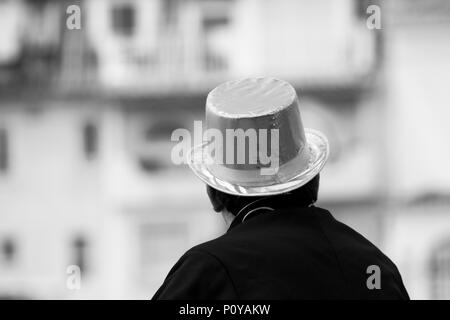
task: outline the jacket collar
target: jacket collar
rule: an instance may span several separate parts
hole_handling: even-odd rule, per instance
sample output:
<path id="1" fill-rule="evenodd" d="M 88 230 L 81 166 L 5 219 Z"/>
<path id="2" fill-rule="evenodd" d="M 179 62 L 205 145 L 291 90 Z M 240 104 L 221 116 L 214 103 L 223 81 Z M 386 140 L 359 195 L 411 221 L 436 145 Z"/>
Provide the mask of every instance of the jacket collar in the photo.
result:
<path id="1" fill-rule="evenodd" d="M 251 202 L 246 205 L 237 213 L 228 230 L 228 231 L 232 229 L 250 219 L 261 214 L 266 213 L 271 213 L 276 214 L 281 209 L 293 207 L 299 208 L 300 207 L 307 207 L 313 205 L 315 201 L 303 199 L 296 199 L 289 195 L 281 195 L 276 197 L 270 196 L 264 198 L 260 198 Z"/>

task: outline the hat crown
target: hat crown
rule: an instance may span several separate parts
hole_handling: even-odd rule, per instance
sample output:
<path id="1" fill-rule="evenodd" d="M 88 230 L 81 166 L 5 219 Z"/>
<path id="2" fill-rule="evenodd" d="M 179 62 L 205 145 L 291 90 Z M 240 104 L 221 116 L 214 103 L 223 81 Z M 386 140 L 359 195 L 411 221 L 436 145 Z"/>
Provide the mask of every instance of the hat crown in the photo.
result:
<path id="1" fill-rule="evenodd" d="M 248 79 L 229 81 L 222 84 L 217 87 L 210 92 L 207 98 L 207 107 L 210 111 L 219 115 L 233 118 L 254 117 L 278 112 L 283 108 L 287 107 L 294 103 L 297 97 L 295 90 L 289 83 L 275 78 L 248 78 Z"/>
<path id="2" fill-rule="evenodd" d="M 272 78 L 252 78 L 248 79 L 227 82 L 218 86 L 207 96 L 206 119 L 207 129 L 219 129 L 224 140 L 222 144 L 223 158 L 222 164 L 227 167 L 240 170 L 256 170 L 261 168 L 261 151 L 265 152 L 267 156 L 276 157 L 276 165 L 282 165 L 296 157 L 302 150 L 305 144 L 305 136 L 303 126 L 301 121 L 297 95 L 294 88 L 287 82 Z M 241 146 L 236 136 L 238 129 L 242 135 L 246 134 L 247 141 L 240 140 Z M 231 145 L 235 146 L 233 150 L 227 149 Z M 239 156 L 245 160 L 238 161 Z M 249 153 L 253 152 L 253 156 Z"/>

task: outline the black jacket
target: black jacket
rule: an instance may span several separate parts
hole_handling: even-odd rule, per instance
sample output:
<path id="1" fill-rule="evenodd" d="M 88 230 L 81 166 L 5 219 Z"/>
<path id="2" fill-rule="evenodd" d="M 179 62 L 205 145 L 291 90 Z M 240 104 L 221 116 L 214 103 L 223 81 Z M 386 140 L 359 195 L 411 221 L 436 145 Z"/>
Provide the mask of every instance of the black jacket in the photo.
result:
<path id="1" fill-rule="evenodd" d="M 235 219 L 226 234 L 216 239 L 194 247 L 184 254 L 171 270 L 160 289 L 154 295 L 153 299 L 409 299 L 400 275 L 394 263 L 369 241 L 347 226 L 335 220 L 329 212 L 317 207 L 280 207 L 274 210 L 269 204 L 260 204 L 255 208 L 248 207 L 245 212 Z M 381 274 L 380 289 L 368 289 L 367 280 L 373 273 L 368 273 L 367 268 L 372 265 L 378 266 Z M 246 220 L 241 221 L 246 214 Z"/>

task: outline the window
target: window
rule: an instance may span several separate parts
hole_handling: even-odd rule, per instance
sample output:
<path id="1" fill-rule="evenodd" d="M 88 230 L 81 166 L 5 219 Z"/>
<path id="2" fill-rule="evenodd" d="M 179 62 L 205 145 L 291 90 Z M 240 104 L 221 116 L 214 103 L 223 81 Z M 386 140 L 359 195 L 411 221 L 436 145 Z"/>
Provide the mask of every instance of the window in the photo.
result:
<path id="1" fill-rule="evenodd" d="M 76 265 L 80 268 L 81 272 L 85 273 L 86 271 L 86 260 L 87 242 L 85 238 L 81 236 L 76 236 L 72 243 L 73 260 L 73 264 Z"/>
<path id="2" fill-rule="evenodd" d="M 138 161 L 141 169 L 147 172 L 156 172 L 161 170 L 165 167 L 163 163 L 157 159 L 145 157 L 141 157 Z"/>
<path id="3" fill-rule="evenodd" d="M 148 141 L 152 140 L 153 141 L 157 140 L 170 141 L 173 132 L 176 130 L 180 128 L 184 128 L 181 123 L 172 121 L 170 120 L 160 120 L 160 121 L 147 128 L 145 132 L 145 139 Z"/>
<path id="4" fill-rule="evenodd" d="M 202 21 L 202 26 L 204 34 L 205 40 L 205 44 L 203 61 L 205 69 L 208 71 L 221 71 L 226 70 L 227 66 L 227 61 L 226 57 L 222 53 L 220 48 L 216 46 L 215 41 L 218 32 L 219 34 L 229 26 L 230 20 L 228 16 L 227 11 L 223 11 L 221 15 L 217 14 L 210 16 L 205 16 Z"/>
<path id="5" fill-rule="evenodd" d="M 356 17 L 366 20 L 369 14 L 367 12 L 367 8 L 371 5 L 380 5 L 380 4 L 378 0 L 354 0 L 354 4 L 355 12 Z"/>
<path id="6" fill-rule="evenodd" d="M 87 159 L 91 159 L 95 157 L 97 155 L 98 149 L 98 131 L 97 126 L 92 123 L 88 123 L 84 125 L 83 130 L 83 144 L 84 152 L 87 158 Z"/>
<path id="7" fill-rule="evenodd" d="M 171 153 L 171 149 L 173 146 L 171 139 L 172 134 L 175 130 L 183 127 L 179 122 L 168 119 L 162 119 L 156 123 L 153 123 L 143 128 L 141 150 L 138 155 L 138 161 L 140 168 L 146 172 L 151 173 L 169 168 L 172 162 L 170 157 Z"/>
<path id="8" fill-rule="evenodd" d="M 220 28 L 226 26 L 230 24 L 230 20 L 228 16 L 222 16 L 218 15 L 220 16 L 205 17 L 203 20 L 203 28 L 208 31 L 213 29 L 216 28 Z"/>
<path id="9" fill-rule="evenodd" d="M 0 252 L 1 256 L 0 261 L 1 261 L 8 264 L 13 262 L 15 258 L 16 254 L 16 247 L 15 242 L 11 239 L 9 238 L 2 240 L 1 245 Z"/>
<path id="10" fill-rule="evenodd" d="M 135 8 L 130 4 L 124 4 L 116 6 L 112 9 L 112 27 L 115 32 L 120 35 L 127 36 L 131 36 L 134 32 L 136 21 L 135 12 Z"/>
<path id="11" fill-rule="evenodd" d="M 0 128 L 0 172 L 5 171 L 7 171 L 9 163 L 8 144 L 8 137 L 6 129 L 4 129 Z"/>
<path id="12" fill-rule="evenodd" d="M 165 0 L 163 1 L 162 2 L 162 21 L 165 26 L 175 26 L 177 23 L 177 19 L 179 3 L 179 0 Z"/>
<path id="13" fill-rule="evenodd" d="M 431 266 L 431 290 L 433 299 L 442 299 L 446 300 L 450 299 L 450 241 L 446 241 L 433 252 L 430 260 Z"/>

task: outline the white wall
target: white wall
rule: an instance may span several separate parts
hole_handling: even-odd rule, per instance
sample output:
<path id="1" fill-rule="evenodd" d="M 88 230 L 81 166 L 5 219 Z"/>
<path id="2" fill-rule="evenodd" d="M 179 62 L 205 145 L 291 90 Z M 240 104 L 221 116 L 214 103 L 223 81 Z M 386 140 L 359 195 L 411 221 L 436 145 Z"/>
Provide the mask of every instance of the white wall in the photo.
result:
<path id="1" fill-rule="evenodd" d="M 449 146 L 450 132 L 450 127 L 447 122 L 450 117 L 450 108 L 448 96 L 449 88 L 447 77 L 450 73 L 450 44 L 448 40 L 448 34 L 449 24 L 445 22 L 441 24 L 429 23 L 409 24 L 392 28 L 387 45 L 387 63 L 386 67 L 388 95 L 388 112 L 386 120 L 388 127 L 386 144 L 388 148 L 391 166 L 390 170 L 392 193 L 400 197 L 412 197 L 423 192 L 433 192 L 446 193 L 450 192 L 450 171 L 448 167 L 450 160 L 450 150 Z"/>

